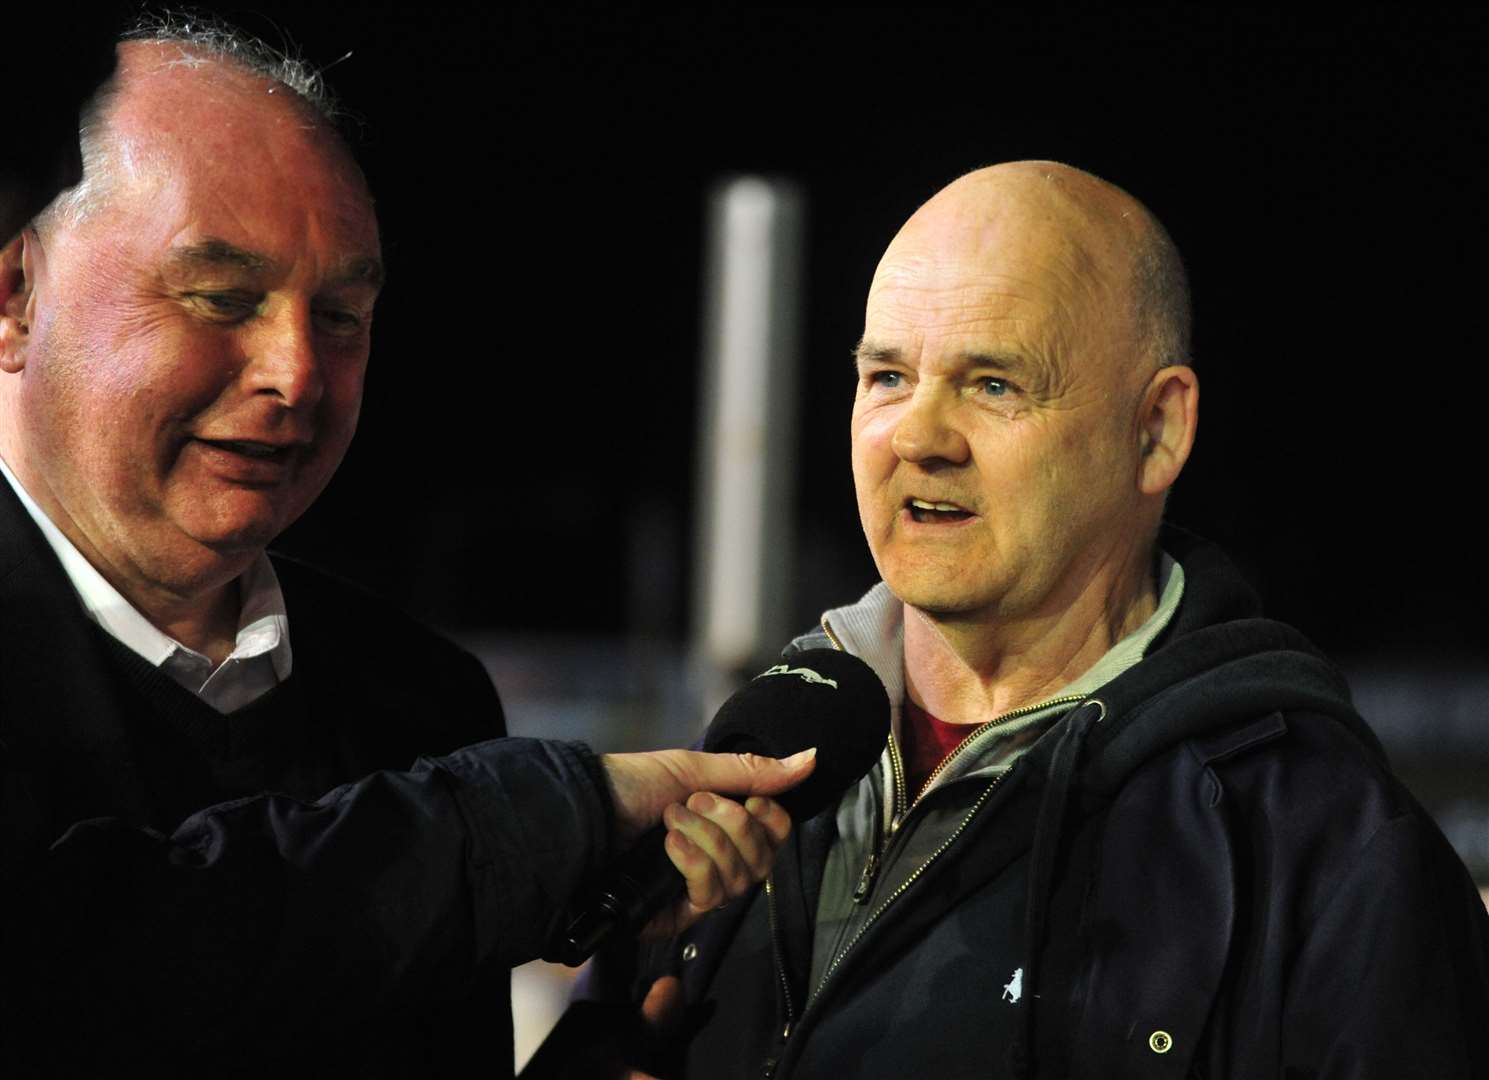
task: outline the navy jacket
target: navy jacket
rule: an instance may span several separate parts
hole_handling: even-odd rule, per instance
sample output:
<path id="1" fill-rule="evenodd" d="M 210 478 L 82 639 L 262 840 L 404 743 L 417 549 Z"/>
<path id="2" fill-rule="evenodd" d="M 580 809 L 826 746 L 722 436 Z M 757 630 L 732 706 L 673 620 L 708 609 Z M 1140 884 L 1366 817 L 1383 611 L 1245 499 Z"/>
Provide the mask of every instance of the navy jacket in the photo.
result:
<path id="1" fill-rule="evenodd" d="M 818 988 L 806 985 L 821 870 L 836 829 L 831 811 L 801 825 L 783 851 L 769 891 L 703 922 L 675 943 L 606 955 L 587 986 L 593 998 L 636 1001 L 664 971 L 681 974 L 690 1006 L 683 1037 L 652 1061 L 653 1067 L 697 1078 L 989 1077 L 1190 1078 L 1245 1080 L 1415 1077 L 1454 1080 L 1489 1077 L 1489 918 L 1460 861 L 1422 809 L 1392 776 L 1378 742 L 1354 711 L 1338 672 L 1296 630 L 1261 618 L 1256 598 L 1218 548 L 1171 531 L 1161 545 L 1184 566 L 1187 593 L 1175 618 L 1141 663 L 1091 695 L 1021 759 L 1000 783 L 953 784 L 944 793 L 967 823 L 944 853 L 888 904 Z"/>

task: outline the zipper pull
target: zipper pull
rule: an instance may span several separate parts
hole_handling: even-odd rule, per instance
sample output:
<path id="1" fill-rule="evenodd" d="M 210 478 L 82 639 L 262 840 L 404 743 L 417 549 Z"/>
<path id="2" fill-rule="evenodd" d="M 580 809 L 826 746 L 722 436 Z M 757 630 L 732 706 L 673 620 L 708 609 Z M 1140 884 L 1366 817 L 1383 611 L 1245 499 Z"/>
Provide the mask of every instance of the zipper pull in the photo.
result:
<path id="1" fill-rule="evenodd" d="M 862 904 L 866 902 L 871 892 L 879 864 L 879 856 L 872 852 L 868 857 L 852 897 L 855 904 Z"/>
<path id="2" fill-rule="evenodd" d="M 792 1025 L 789 1020 L 782 1029 L 780 1037 L 780 1045 L 776 1052 L 766 1057 L 762 1066 L 762 1076 L 768 1080 L 773 1076 L 778 1066 L 781 1055 L 784 1051 L 785 1044 L 789 1039 Z"/>

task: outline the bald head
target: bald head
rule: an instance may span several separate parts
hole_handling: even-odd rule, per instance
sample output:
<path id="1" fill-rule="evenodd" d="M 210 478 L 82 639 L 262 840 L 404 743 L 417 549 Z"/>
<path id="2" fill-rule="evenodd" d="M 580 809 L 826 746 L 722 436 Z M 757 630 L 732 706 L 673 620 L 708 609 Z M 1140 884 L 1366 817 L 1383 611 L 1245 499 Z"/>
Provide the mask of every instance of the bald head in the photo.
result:
<path id="1" fill-rule="evenodd" d="M 936 194 L 901 228 L 878 265 L 867 301 L 853 420 L 854 475 L 862 523 L 884 580 L 904 602 L 941 620 L 1060 620 L 1069 608 L 1104 621 L 1144 590 L 1165 495 L 1187 460 L 1197 421 L 1198 382 L 1185 362 L 1187 327 L 1182 268 L 1163 229 L 1132 196 L 1091 175 L 1051 162 L 1019 162 L 971 172 Z"/>
<path id="2" fill-rule="evenodd" d="M 968 267 L 1015 269 L 1009 265 L 1024 257 L 1057 271 L 1070 287 L 1067 304 L 1098 303 L 1101 311 L 1087 313 L 1106 322 L 1110 331 L 1126 339 L 1125 359 L 1143 376 L 1166 365 L 1189 363 L 1191 317 L 1187 277 L 1177 251 L 1165 229 L 1145 207 L 1125 191 L 1089 173 L 1056 162 L 1024 161 L 991 166 L 966 174 L 938 192 L 913 215 L 890 244 L 876 274 L 875 285 L 927 260 L 954 258 Z"/>
<path id="3" fill-rule="evenodd" d="M 43 234 L 60 224 L 75 225 L 107 201 L 122 174 L 136 173 L 151 163 L 147 155 L 124 145 L 119 132 L 129 129 L 129 121 L 143 119 L 147 126 L 189 148 L 203 137 L 220 139 L 248 134 L 225 113 L 257 102 L 277 107 L 284 119 L 312 133 L 322 150 L 353 160 L 338 127 L 340 108 L 318 71 L 299 58 L 276 49 L 226 23 L 199 16 L 181 17 L 168 14 L 144 14 L 122 37 L 117 48 L 118 62 L 114 72 L 81 107 L 80 130 L 82 181 L 61 194 L 35 221 Z"/>

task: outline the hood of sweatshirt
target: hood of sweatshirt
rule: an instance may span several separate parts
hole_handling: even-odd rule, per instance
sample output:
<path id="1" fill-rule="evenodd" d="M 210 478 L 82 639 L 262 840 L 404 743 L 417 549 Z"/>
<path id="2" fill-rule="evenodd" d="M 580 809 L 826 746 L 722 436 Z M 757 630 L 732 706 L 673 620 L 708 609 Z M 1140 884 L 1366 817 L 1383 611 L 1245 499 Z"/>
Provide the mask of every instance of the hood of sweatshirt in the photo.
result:
<path id="1" fill-rule="evenodd" d="M 1081 754 L 1078 786 L 1103 795 L 1115 791 L 1131 772 L 1156 755 L 1187 739 L 1275 711 L 1306 710 L 1332 716 L 1350 732 L 1372 756 L 1386 759 L 1379 741 L 1356 713 L 1343 675 L 1304 635 L 1288 625 L 1262 617 L 1260 599 L 1219 547 L 1177 528 L 1166 527 L 1159 545 L 1185 568 L 1186 591 L 1182 605 L 1164 632 L 1151 643 L 1142 662 L 1091 694 L 1103 704 L 1105 715 L 1092 731 Z"/>

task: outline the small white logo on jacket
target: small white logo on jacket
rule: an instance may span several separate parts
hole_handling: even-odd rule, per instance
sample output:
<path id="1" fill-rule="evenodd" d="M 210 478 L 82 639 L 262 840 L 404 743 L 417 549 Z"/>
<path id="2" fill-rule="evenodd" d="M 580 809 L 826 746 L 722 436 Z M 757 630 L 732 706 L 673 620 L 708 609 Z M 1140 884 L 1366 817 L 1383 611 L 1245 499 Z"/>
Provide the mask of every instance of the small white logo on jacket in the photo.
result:
<path id="1" fill-rule="evenodd" d="M 1004 986 L 1003 999 L 1016 1004 L 1022 996 L 1022 980 L 1023 972 L 1021 966 L 1013 974 L 1010 982 Z"/>
<path id="2" fill-rule="evenodd" d="M 783 663 L 767 669 L 760 674 L 760 678 L 776 675 L 796 675 L 802 678 L 805 682 L 839 688 L 836 680 L 827 678 L 812 670 L 804 667 L 793 668 Z"/>

